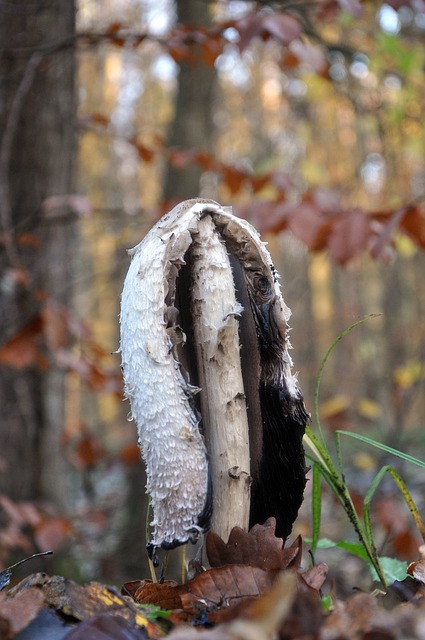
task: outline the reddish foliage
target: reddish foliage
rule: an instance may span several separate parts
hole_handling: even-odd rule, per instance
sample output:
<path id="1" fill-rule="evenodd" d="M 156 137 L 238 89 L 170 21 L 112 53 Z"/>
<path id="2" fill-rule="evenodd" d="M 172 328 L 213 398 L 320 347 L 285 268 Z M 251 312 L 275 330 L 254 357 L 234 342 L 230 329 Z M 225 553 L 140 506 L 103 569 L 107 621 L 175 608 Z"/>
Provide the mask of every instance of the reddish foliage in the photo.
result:
<path id="1" fill-rule="evenodd" d="M 367 247 L 369 243 L 371 234 L 371 224 L 370 219 L 364 212 L 354 209 L 350 211 L 346 211 L 334 220 L 327 245 L 330 254 L 333 259 L 340 264 L 343 265 L 360 255 Z"/>
<path id="2" fill-rule="evenodd" d="M 288 226 L 294 235 L 304 242 L 311 251 L 317 251 L 322 249 L 326 246 L 326 242 L 329 236 L 330 230 L 329 220 L 326 219 L 315 203 L 306 201 L 291 211 Z"/>
<path id="3" fill-rule="evenodd" d="M 366 212 L 356 208 L 346 209 L 341 205 L 338 193 L 329 189 L 315 189 L 305 193 L 301 202 L 294 204 L 286 203 L 286 193 L 291 184 L 290 176 L 277 172 L 254 175 L 233 166 L 220 162 L 206 150 L 174 148 L 164 149 L 160 140 L 157 149 L 149 148 L 134 137 L 127 141 L 136 148 L 141 159 L 146 162 L 153 162 L 158 152 L 165 153 L 174 167 L 182 169 L 192 163 L 198 164 L 205 171 L 213 171 L 220 175 L 222 182 L 233 196 L 248 188 L 254 195 L 269 185 L 275 190 L 274 201 L 255 201 L 250 205 L 236 209 L 236 214 L 249 220 L 262 233 L 277 233 L 288 229 L 312 251 L 328 250 L 331 257 L 339 264 L 344 266 L 368 250 L 373 258 L 388 260 L 391 256 L 392 239 L 395 232 L 400 231 L 406 234 L 421 248 L 425 248 L 425 208 L 417 203 L 392 211 Z M 291 54 L 312 65 L 315 54 L 303 43 L 294 39 Z M 263 18 L 258 24 L 258 14 L 250 15 L 241 20 L 250 38 L 254 32 L 258 34 L 259 24 L 263 25 Z M 109 121 L 97 114 L 86 117 L 86 122 L 102 122 L 106 125 Z M 321 61 L 319 67 L 325 70 Z"/>
<path id="4" fill-rule="evenodd" d="M 206 545 L 207 555 L 212 568 L 197 575 L 193 580 L 181 585 L 169 581 L 163 584 L 159 584 L 148 581 L 134 581 L 123 586 L 123 593 L 132 595 L 137 602 L 145 604 L 155 604 L 164 608 L 183 609 L 190 618 L 197 619 L 201 612 L 211 623 L 232 619 L 236 611 L 246 610 L 253 598 L 257 598 L 268 591 L 282 571 L 289 569 L 297 571 L 299 592 L 317 593 L 326 578 L 327 568 L 325 564 L 320 564 L 303 574 L 298 570 L 301 557 L 302 547 L 301 538 L 297 538 L 289 548 L 285 549 L 283 540 L 275 536 L 275 519 L 271 518 L 263 525 L 255 525 L 248 533 L 238 527 L 233 528 L 226 544 L 215 532 L 209 532 Z"/>
<path id="5" fill-rule="evenodd" d="M 75 456 L 74 458 L 75 462 L 79 468 L 90 468 L 95 467 L 98 462 L 105 457 L 105 452 L 101 443 L 98 439 L 87 433 L 80 438 L 75 448 Z"/>
<path id="6" fill-rule="evenodd" d="M 14 502 L 4 495 L 0 495 L 0 506 L 7 521 L 5 525 L 0 532 L 0 544 L 2 553 L 6 554 L 15 549 L 20 549 L 26 553 L 31 553 L 35 544 L 38 549 L 42 551 L 47 549 L 56 550 L 63 546 L 67 540 L 72 528 L 69 521 L 60 517 L 48 507 L 39 506 L 34 503 L 25 501 L 19 502 Z"/>
<path id="7" fill-rule="evenodd" d="M 241 52 L 245 50 L 251 43 L 254 38 L 260 38 L 264 40 L 272 38 L 284 44 L 290 43 L 301 34 L 301 24 L 296 18 L 290 15 L 283 13 L 270 14 L 266 13 L 251 13 L 235 22 L 234 26 L 239 35 L 238 47 Z"/>
<path id="8" fill-rule="evenodd" d="M 263 525 L 254 525 L 248 533 L 238 527 L 234 527 L 226 544 L 217 534 L 211 531 L 207 534 L 206 545 L 207 556 L 211 567 L 219 567 L 229 564 L 246 564 L 256 566 L 265 570 L 285 569 L 291 566 L 296 568 L 300 565 L 302 547 L 301 538 L 297 538 L 289 548 L 285 549 L 283 540 L 275 536 L 276 520 L 270 517 Z"/>
<path id="9" fill-rule="evenodd" d="M 27 627 L 36 616 L 42 608 L 44 603 L 44 599 L 42 594 L 38 589 L 30 588 L 15 598 L 1 601 L 0 604 L 0 619 L 8 622 L 8 633 L 0 637 L 4 638 L 12 638 L 18 633 Z"/>
<path id="10" fill-rule="evenodd" d="M 64 368 L 76 372 L 89 387 L 94 390 L 122 395 L 122 382 L 120 373 L 117 367 L 103 366 L 102 360 L 109 358 L 110 354 L 92 339 L 87 328 L 73 317 L 66 308 L 61 306 L 52 298 L 44 296 L 39 312 L 16 334 L 4 343 L 0 349 L 0 363 L 20 370 L 35 366 L 47 369 L 51 361 Z M 79 356 L 71 350 L 72 340 L 78 338 L 85 353 Z"/>
<path id="11" fill-rule="evenodd" d="M 122 448 L 118 456 L 121 461 L 128 465 L 140 464 L 140 450 L 137 444 L 133 443 Z"/>
<path id="12" fill-rule="evenodd" d="M 4 365 L 13 367 L 20 370 L 36 365 L 45 368 L 48 362 L 40 349 L 40 339 L 42 334 L 43 324 L 43 319 L 41 314 L 37 314 L 30 322 L 14 336 L 7 341 L 0 349 L 0 363 Z"/>
<path id="13" fill-rule="evenodd" d="M 405 212 L 401 222 L 401 229 L 405 231 L 408 236 L 421 248 L 425 248 L 425 209 L 418 206 L 409 206 Z"/>

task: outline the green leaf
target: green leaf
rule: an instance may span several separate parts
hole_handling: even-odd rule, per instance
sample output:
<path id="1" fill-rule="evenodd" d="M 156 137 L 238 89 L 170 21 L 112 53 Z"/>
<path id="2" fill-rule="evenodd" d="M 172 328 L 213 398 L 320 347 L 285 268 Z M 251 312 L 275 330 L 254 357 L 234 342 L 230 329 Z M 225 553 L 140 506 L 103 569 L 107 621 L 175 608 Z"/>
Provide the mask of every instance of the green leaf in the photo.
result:
<path id="1" fill-rule="evenodd" d="M 405 579 L 407 574 L 407 563 L 398 559 L 384 556 L 379 558 L 379 563 L 388 584 L 392 584 L 396 580 L 401 581 Z M 380 581 L 376 571 L 374 567 L 369 563 L 369 567 L 372 575 L 373 580 Z"/>
<path id="2" fill-rule="evenodd" d="M 368 562 L 369 563 L 370 561 L 368 556 L 363 545 L 359 543 L 352 543 L 348 541 L 342 540 L 337 542 L 333 541 L 325 537 L 321 538 L 317 541 L 317 548 L 324 549 L 339 548 L 352 554 Z M 305 538 L 304 540 L 307 544 L 311 544 L 312 539 Z"/>
<path id="3" fill-rule="evenodd" d="M 326 613 L 330 612 L 333 606 L 332 601 L 332 595 L 328 595 L 321 598 L 322 609 L 324 613 Z"/>
<path id="4" fill-rule="evenodd" d="M 142 604 L 136 603 L 150 621 L 155 621 L 158 619 L 168 619 L 173 611 L 170 610 L 165 610 L 156 605 L 150 604 Z"/>

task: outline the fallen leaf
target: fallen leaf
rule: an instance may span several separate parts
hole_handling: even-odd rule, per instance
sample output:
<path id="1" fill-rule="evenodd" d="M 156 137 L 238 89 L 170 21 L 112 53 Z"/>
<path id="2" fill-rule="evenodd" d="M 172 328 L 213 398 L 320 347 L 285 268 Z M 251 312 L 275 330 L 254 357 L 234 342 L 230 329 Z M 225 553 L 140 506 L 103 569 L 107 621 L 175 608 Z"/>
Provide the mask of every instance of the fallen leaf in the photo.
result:
<path id="1" fill-rule="evenodd" d="M 148 639 L 149 635 L 146 628 L 136 628 L 123 618 L 106 613 L 101 613 L 81 623 L 72 631 L 66 636 L 67 640 L 141 640 Z"/>
<path id="2" fill-rule="evenodd" d="M 319 636 L 320 629 L 324 618 L 321 600 L 312 592 L 299 592 L 299 583 L 298 586 L 298 594 L 294 600 L 290 611 L 280 627 L 278 636 L 280 640 L 316 640 Z M 321 640 L 330 640 L 330 638 L 326 639 L 320 635 Z"/>
<path id="3" fill-rule="evenodd" d="M 281 572 L 273 585 L 264 596 L 253 602 L 245 612 L 243 619 L 239 618 L 231 622 L 228 627 L 229 631 L 229 637 L 242 639 L 255 638 L 258 640 L 266 640 L 276 636 L 278 630 L 282 625 L 290 613 L 293 604 L 297 596 L 296 583 L 295 576 L 290 572 Z"/>
<path id="4" fill-rule="evenodd" d="M 285 569 L 291 566 L 297 567 L 300 561 L 302 549 L 301 537 L 298 537 L 290 547 L 284 549 L 284 540 L 275 536 L 276 518 L 270 518 L 262 525 L 254 525 L 248 533 L 238 527 L 234 527 L 226 544 L 217 534 L 211 531 L 206 536 L 206 552 L 211 567 L 219 567 L 230 564 L 245 564 L 255 566 L 265 570 Z"/>
<path id="5" fill-rule="evenodd" d="M 315 565 L 303 573 L 298 574 L 300 579 L 299 586 L 301 583 L 301 590 L 304 584 L 310 590 L 319 591 L 323 585 L 326 579 L 328 572 L 328 564 L 322 562 Z"/>
<path id="6" fill-rule="evenodd" d="M 181 609 L 183 605 L 177 588 L 178 584 L 170 580 L 163 583 L 154 583 L 149 580 L 142 580 L 140 581 L 133 581 L 133 583 L 126 583 L 122 589 L 122 593 L 128 593 L 138 602 L 142 604 L 154 604 L 165 610 Z"/>
<path id="7" fill-rule="evenodd" d="M 46 581 L 42 587 L 45 603 L 67 615 L 82 621 L 101 613 L 106 613 L 120 616 L 136 626 L 155 627 L 137 608 L 133 602 L 124 598 L 113 589 L 97 582 L 92 582 L 83 586 L 59 576 L 53 576 Z"/>
<path id="8" fill-rule="evenodd" d="M 395 627 L 395 617 L 392 612 L 386 610 L 378 605 L 376 598 L 369 594 L 363 593 L 352 595 L 346 602 L 335 601 L 334 605 L 334 609 L 331 615 L 325 618 L 321 632 L 321 637 L 328 639 L 333 638 L 360 639 L 366 638 L 381 640 L 395 640 L 396 637 L 407 637 L 402 635 L 394 635 Z"/>
<path id="9" fill-rule="evenodd" d="M 135 585 L 128 584 L 124 586 L 129 592 L 133 591 L 133 596 L 136 601 L 142 604 L 155 604 L 166 609 L 182 609 L 186 612 L 199 624 L 207 622 L 216 622 L 226 620 L 233 617 L 236 609 L 240 612 L 251 600 L 264 593 L 272 584 L 277 575 L 278 571 L 266 571 L 254 566 L 244 565 L 227 565 L 223 567 L 208 569 L 189 582 L 181 585 L 175 584 L 161 584 L 143 581 L 138 588 L 134 590 Z"/>
<path id="10" fill-rule="evenodd" d="M 28 626 L 31 621 L 35 618 L 43 606 L 44 602 L 43 594 L 37 588 L 31 588 L 20 594 L 15 598 L 6 598 L 0 602 L 0 617 L 8 621 L 12 637 Z"/>
<path id="11" fill-rule="evenodd" d="M 266 571 L 255 566 L 245 565 L 228 565 L 206 571 L 199 575 L 193 580 L 183 585 L 177 587 L 185 610 L 199 604 L 214 608 L 231 608 L 243 600 L 261 595 L 269 588 L 276 577 L 277 571 Z"/>
<path id="12" fill-rule="evenodd" d="M 425 560 L 423 559 L 416 562 L 410 563 L 407 569 L 407 573 L 415 579 L 425 585 Z"/>

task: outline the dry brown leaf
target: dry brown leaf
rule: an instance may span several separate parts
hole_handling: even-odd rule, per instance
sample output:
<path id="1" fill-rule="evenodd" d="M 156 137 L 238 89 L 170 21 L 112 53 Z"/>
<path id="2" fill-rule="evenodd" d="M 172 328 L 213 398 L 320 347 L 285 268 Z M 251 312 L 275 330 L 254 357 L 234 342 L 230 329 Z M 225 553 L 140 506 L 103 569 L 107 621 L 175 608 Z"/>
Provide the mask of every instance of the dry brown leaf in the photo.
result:
<path id="1" fill-rule="evenodd" d="M 269 638 L 276 637 L 277 632 L 289 614 L 297 596 L 296 579 L 292 572 L 281 572 L 274 584 L 265 595 L 251 604 L 245 613 L 244 617 L 236 619 L 228 625 L 229 637 L 240 640 L 268 640 Z"/>
<path id="2" fill-rule="evenodd" d="M 265 571 L 257 567 L 246 565 L 227 565 L 223 567 L 211 569 L 199 575 L 193 580 L 184 585 L 177 587 L 184 607 L 188 610 L 197 607 L 215 610 L 219 608 L 227 612 L 242 602 L 262 595 L 271 585 L 276 577 L 277 571 Z"/>
<path id="3" fill-rule="evenodd" d="M 85 621 L 80 624 L 66 636 L 70 640 L 143 640 L 149 639 L 148 631 L 144 628 L 140 629 L 136 628 L 126 620 L 122 618 L 108 614 L 102 613 Z"/>
<path id="4" fill-rule="evenodd" d="M 326 563 L 322 562 L 312 567 L 303 573 L 299 573 L 299 586 L 300 590 L 303 590 L 303 585 L 305 585 L 308 590 L 312 590 L 317 591 L 322 587 L 326 579 L 328 572 L 328 567 Z"/>
<path id="5" fill-rule="evenodd" d="M 182 609 L 200 622 L 206 621 L 215 622 L 230 619 L 235 615 L 236 609 L 240 612 L 253 599 L 261 595 L 269 589 L 277 575 L 277 570 L 263 570 L 255 566 L 243 565 L 227 565 L 205 571 L 186 584 L 178 585 L 170 581 L 166 584 L 153 583 L 149 581 L 142 581 L 137 587 L 136 582 L 123 585 L 124 592 L 130 593 L 135 600 L 142 604 L 154 604 L 165 609 Z"/>
<path id="6" fill-rule="evenodd" d="M 30 588 L 14 598 L 4 597 L 0 602 L 0 619 L 7 620 L 10 631 L 10 637 L 14 637 L 18 633 L 30 624 L 30 623 L 37 615 L 43 606 L 44 602 L 43 594 L 36 588 Z M 8 636 L 0 636 L 3 638 Z"/>
<path id="7" fill-rule="evenodd" d="M 183 608 L 182 602 L 179 594 L 177 582 L 169 581 L 159 584 L 147 580 L 139 581 L 139 584 L 132 595 L 136 601 L 142 604 L 153 604 L 158 606 L 162 609 L 168 610 L 181 609 Z M 128 583 L 123 587 L 128 589 Z"/>
<path id="8" fill-rule="evenodd" d="M 217 534 L 211 531 L 207 534 L 206 543 L 206 551 L 209 562 L 212 567 L 219 567 L 230 564 L 252 565 L 265 570 L 280 570 L 290 567 L 297 567 L 301 559 L 302 546 L 301 537 L 297 538 L 291 546 L 285 549 L 283 540 L 275 536 L 276 519 L 270 518 L 262 525 L 254 525 L 248 533 L 238 527 L 234 527 L 226 544 Z"/>
<path id="9" fill-rule="evenodd" d="M 321 639 L 325 640 L 337 638 L 343 638 L 347 640 L 353 640 L 362 639 L 366 637 L 373 638 L 380 640 L 392 640 L 399 636 L 393 635 L 394 628 L 396 617 L 394 613 L 386 610 L 378 605 L 376 598 L 366 593 L 360 593 L 352 596 L 345 602 L 336 602 L 332 613 L 325 619 L 321 633 Z"/>
<path id="10" fill-rule="evenodd" d="M 422 584 L 425 584 L 425 558 L 415 562 L 410 563 L 407 570 L 407 573 Z"/>

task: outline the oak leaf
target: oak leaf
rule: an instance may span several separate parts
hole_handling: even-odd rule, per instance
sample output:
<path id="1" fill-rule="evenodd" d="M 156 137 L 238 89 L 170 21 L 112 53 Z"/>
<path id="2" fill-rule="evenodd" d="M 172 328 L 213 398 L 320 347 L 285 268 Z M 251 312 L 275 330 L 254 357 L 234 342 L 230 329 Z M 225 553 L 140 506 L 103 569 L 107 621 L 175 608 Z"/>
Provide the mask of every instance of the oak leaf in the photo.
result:
<path id="1" fill-rule="evenodd" d="M 301 538 L 299 536 L 290 547 L 284 549 L 284 540 L 275 536 L 276 518 L 270 518 L 262 525 L 254 525 L 248 533 L 238 527 L 234 527 L 226 544 L 217 534 L 211 531 L 207 534 L 206 543 L 207 556 L 211 567 L 218 567 L 229 564 L 244 564 L 256 566 L 264 570 L 281 570 L 293 566 L 297 567 L 300 561 L 302 548 Z"/>

